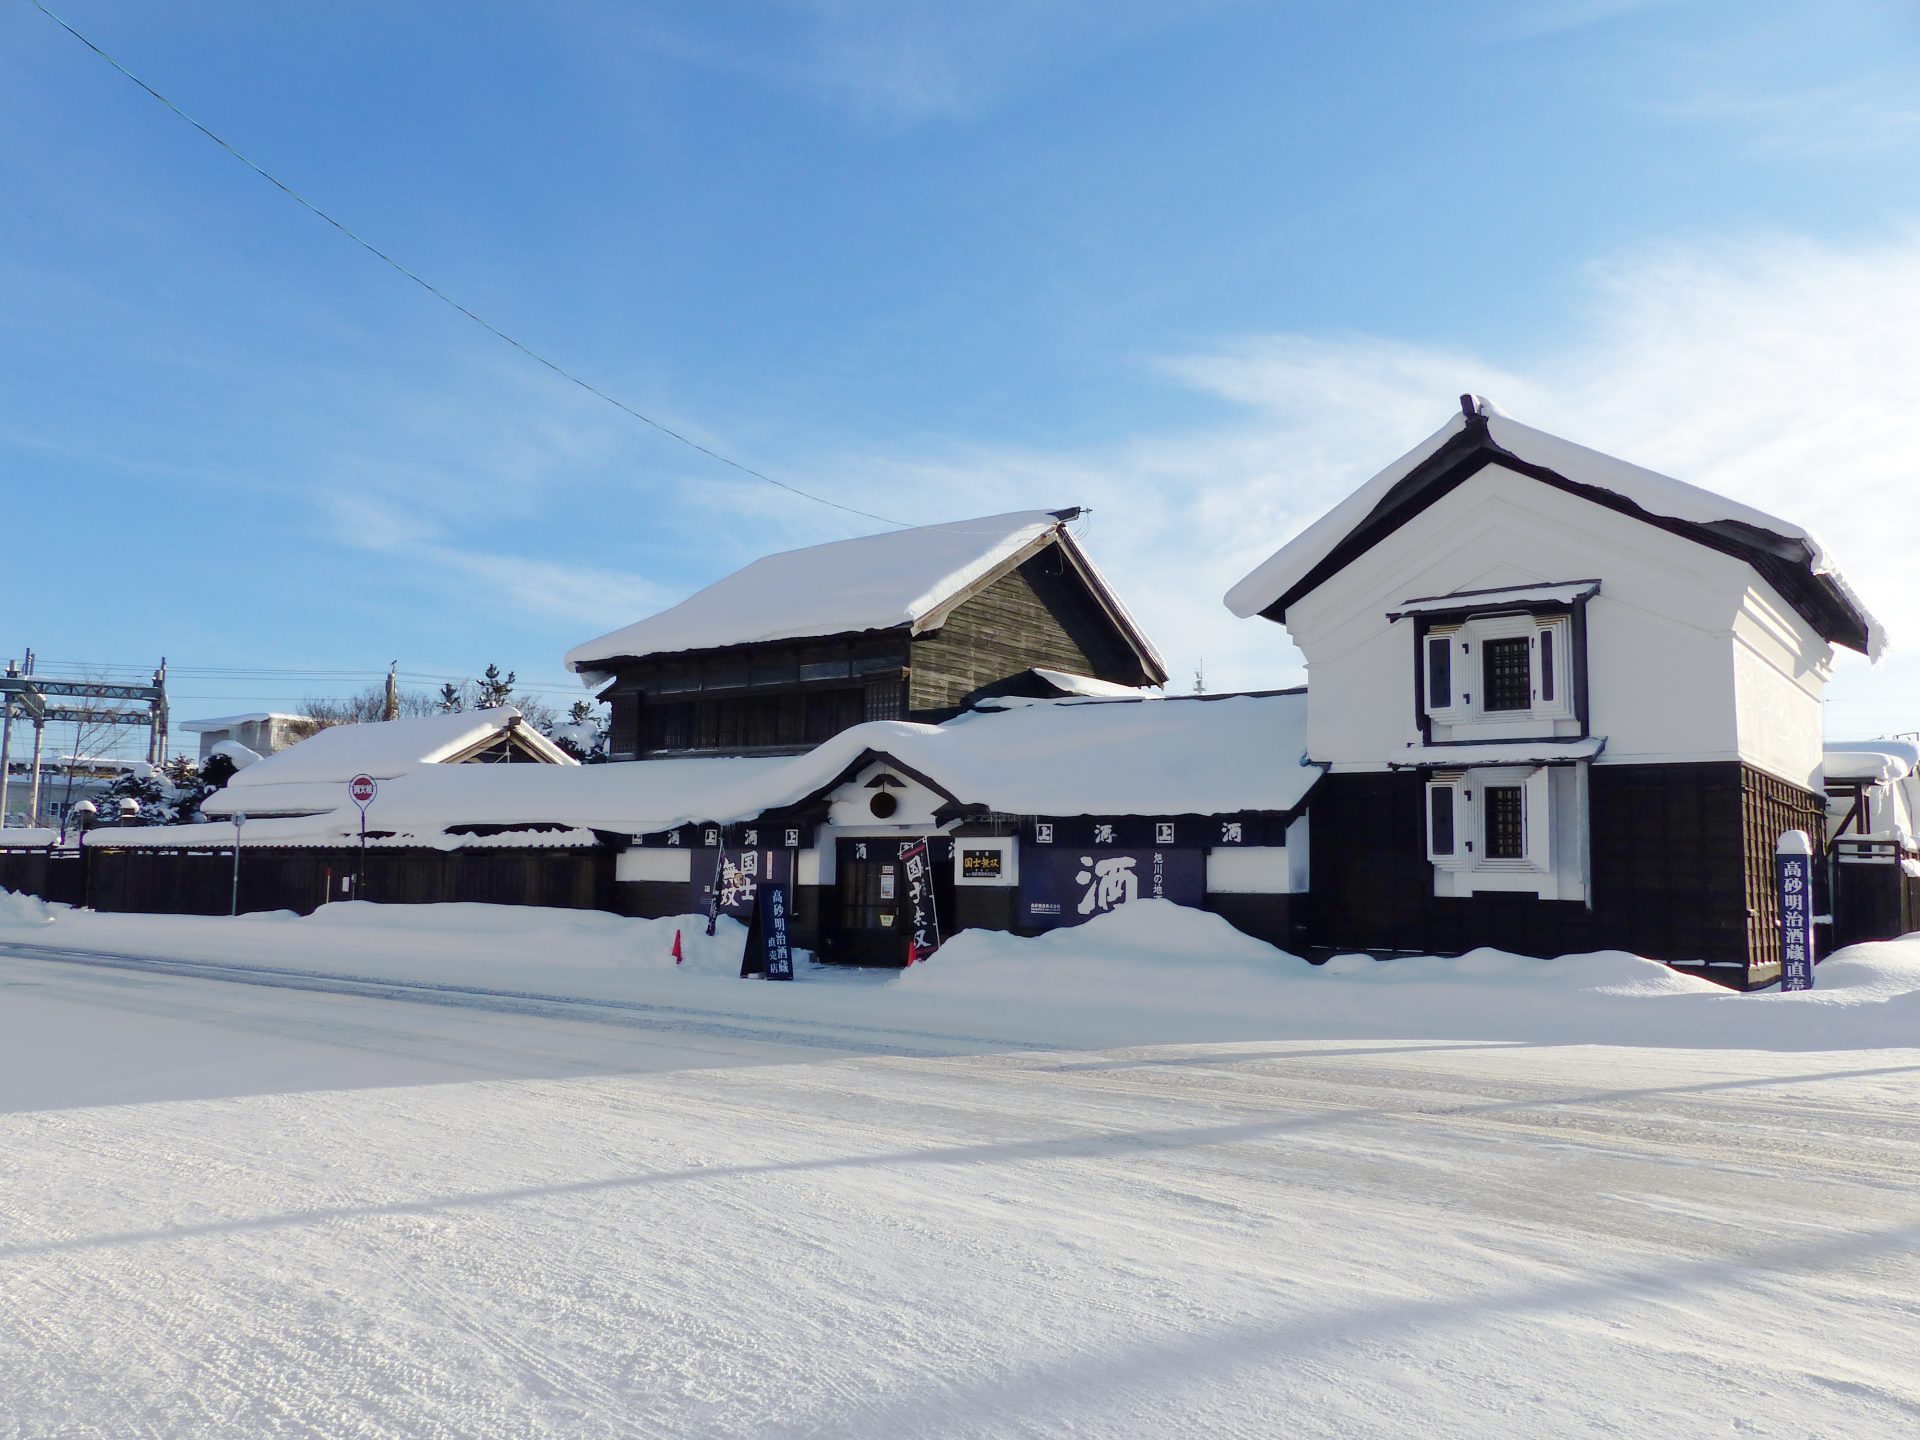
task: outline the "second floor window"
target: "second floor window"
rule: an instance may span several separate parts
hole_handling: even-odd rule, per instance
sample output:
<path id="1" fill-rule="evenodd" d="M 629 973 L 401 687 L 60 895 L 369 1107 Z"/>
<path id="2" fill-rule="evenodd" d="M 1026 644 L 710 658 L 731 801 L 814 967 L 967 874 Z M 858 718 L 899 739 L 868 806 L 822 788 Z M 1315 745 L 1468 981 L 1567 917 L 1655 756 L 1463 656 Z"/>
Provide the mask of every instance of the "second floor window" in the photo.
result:
<path id="1" fill-rule="evenodd" d="M 1454 740 L 1504 735 L 1523 725 L 1545 726 L 1575 718 L 1575 687 L 1569 670 L 1571 621 L 1567 614 L 1523 615 L 1473 617 L 1460 622 L 1434 626 L 1423 639 L 1418 680 L 1426 716 L 1441 730 L 1433 738 Z"/>
<path id="2" fill-rule="evenodd" d="M 1510 712 L 1530 709 L 1533 703 L 1532 640 L 1525 636 L 1485 640 L 1482 645 L 1483 707 L 1486 711 Z"/>

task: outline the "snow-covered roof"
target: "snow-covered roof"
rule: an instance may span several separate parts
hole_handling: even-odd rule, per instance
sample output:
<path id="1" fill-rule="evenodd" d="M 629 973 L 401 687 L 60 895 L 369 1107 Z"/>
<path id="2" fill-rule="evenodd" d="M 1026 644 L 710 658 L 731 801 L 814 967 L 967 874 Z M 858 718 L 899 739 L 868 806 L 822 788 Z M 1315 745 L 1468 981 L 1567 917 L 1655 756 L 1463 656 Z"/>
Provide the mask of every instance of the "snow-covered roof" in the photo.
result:
<path id="1" fill-rule="evenodd" d="M 432 845 L 464 844 L 454 827 L 539 824 L 633 834 L 667 831 L 688 823 L 739 821 L 811 800 L 878 755 L 931 781 L 963 804 L 1023 815 L 1161 815 L 1291 811 L 1299 806 L 1321 771 L 1302 762 L 1306 723 L 1305 691 L 1268 694 L 1133 700 L 1074 700 L 1005 711 L 969 713 L 939 726 L 893 721 L 855 725 L 803 756 L 766 758 L 687 758 L 582 766 L 491 765 L 421 766 L 383 782 L 366 815 L 370 829 Z M 359 813 L 338 782 L 326 784 L 327 814 L 250 822 L 243 838 L 247 844 L 346 843 L 358 835 Z M 180 843 L 196 843 L 190 829 L 179 828 Z M 166 843 L 144 837 L 126 843 Z"/>
<path id="2" fill-rule="evenodd" d="M 571 649 L 565 664 L 597 684 L 603 662 L 759 642 L 885 630 L 897 627 L 936 628 L 952 600 L 1055 532 L 1076 512 L 1025 511 L 899 530 L 803 548 L 763 557 L 664 611 Z"/>
<path id="3" fill-rule="evenodd" d="M 1602 736 L 1561 741 L 1549 740 L 1468 744 L 1452 743 L 1426 745 L 1414 744 L 1395 754 L 1388 763 L 1392 769 L 1439 769 L 1491 767 L 1505 765 L 1552 765 L 1596 758 L 1604 749 L 1606 742 Z"/>
<path id="4" fill-rule="evenodd" d="M 268 722 L 273 720 L 306 721 L 311 717 L 281 712 L 251 712 L 237 715 L 199 719 L 180 723 L 177 728 L 188 733 L 204 733 L 212 731 L 230 729 L 244 724 Z"/>
<path id="5" fill-rule="evenodd" d="M 1494 462 L 1515 463 L 1532 472 L 1544 472 L 1576 489 L 1623 502 L 1647 517 L 1683 523 L 1743 550 L 1745 557 L 1771 579 L 1782 579 L 1784 596 L 1831 640 L 1862 649 L 1877 661 L 1887 645 L 1883 628 L 1853 593 L 1821 543 L 1806 529 L 1728 498 L 1517 422 L 1477 397 L 1465 397 L 1469 402 L 1437 431 L 1366 482 L 1275 552 L 1227 592 L 1226 607 L 1243 618 L 1267 612 L 1300 592 L 1359 529 L 1417 511 L 1419 498 L 1402 486 L 1432 461 L 1444 461 L 1456 451 L 1463 461 L 1481 453 Z M 1797 558 L 1781 560 L 1783 548 Z"/>
<path id="6" fill-rule="evenodd" d="M 425 767 L 440 765 L 482 747 L 511 729 L 542 759 L 554 766 L 577 767 L 577 762 L 522 722 L 521 712 L 511 706 L 331 727 L 239 770 L 227 786 L 208 798 L 201 808 L 206 815 L 315 813 L 333 810 L 343 800 L 345 783 L 363 772 L 382 782 Z"/>
<path id="7" fill-rule="evenodd" d="M 1498 587 L 1459 591 L 1444 595 L 1416 597 L 1401 602 L 1388 618 L 1397 619 L 1412 615 L 1457 612 L 1478 607 L 1490 609 L 1541 604 L 1569 604 L 1590 597 L 1599 591 L 1601 583 L 1597 579 L 1571 582 Z"/>

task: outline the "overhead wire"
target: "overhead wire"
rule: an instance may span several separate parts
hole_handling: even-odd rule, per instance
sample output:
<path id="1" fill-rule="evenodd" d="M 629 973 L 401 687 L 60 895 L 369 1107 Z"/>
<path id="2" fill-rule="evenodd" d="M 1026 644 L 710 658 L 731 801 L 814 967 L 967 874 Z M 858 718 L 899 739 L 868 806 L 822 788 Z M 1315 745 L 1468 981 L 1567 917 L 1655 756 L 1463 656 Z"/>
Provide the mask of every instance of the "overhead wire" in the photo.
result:
<path id="1" fill-rule="evenodd" d="M 740 473 L 815 503 L 891 526 L 908 528 L 910 523 L 840 502 L 780 479 L 733 458 L 636 409 L 503 330 L 423 277 L 287 184 L 155 88 L 40 0 L 27 1 L 101 60 L 225 152 L 375 258 L 487 332 L 556 375 L 664 435 Z"/>

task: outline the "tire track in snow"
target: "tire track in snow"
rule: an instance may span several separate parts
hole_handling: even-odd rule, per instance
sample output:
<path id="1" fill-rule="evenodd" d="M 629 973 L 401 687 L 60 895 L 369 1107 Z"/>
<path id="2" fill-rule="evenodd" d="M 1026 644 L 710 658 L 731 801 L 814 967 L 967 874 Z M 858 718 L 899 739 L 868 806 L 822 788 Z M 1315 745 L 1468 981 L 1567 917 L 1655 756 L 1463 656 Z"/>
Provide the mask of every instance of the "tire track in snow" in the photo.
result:
<path id="1" fill-rule="evenodd" d="M 389 999 L 645 1028 L 652 1028 L 862 1054 L 933 1058 L 973 1046 L 997 1050 L 1045 1051 L 1060 1048 L 1030 1041 L 793 1016 L 772 1020 L 739 1012 L 691 1006 L 359 975 L 8 942 L 0 942 L 0 957 L 382 999 Z"/>

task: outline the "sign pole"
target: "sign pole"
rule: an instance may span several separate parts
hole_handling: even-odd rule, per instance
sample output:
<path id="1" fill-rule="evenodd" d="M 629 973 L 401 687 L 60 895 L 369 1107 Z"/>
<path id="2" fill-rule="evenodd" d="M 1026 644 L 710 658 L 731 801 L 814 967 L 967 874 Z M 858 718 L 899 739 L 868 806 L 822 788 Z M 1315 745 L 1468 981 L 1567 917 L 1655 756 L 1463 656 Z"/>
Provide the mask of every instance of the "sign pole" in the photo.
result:
<path id="1" fill-rule="evenodd" d="M 241 831 L 248 817 L 242 812 L 235 812 L 233 819 L 235 833 L 232 880 L 232 894 L 230 916 L 237 917 L 239 889 L 241 837 Z"/>
<path id="2" fill-rule="evenodd" d="M 350 797 L 360 809 L 360 851 L 358 875 L 355 884 L 355 899 L 364 898 L 365 863 L 367 840 L 367 809 L 377 795 L 377 781 L 370 775 L 361 772 L 351 779 L 348 786 Z"/>
<path id="3" fill-rule="evenodd" d="M 1776 881 L 1781 919 L 1781 990 L 1788 992 L 1814 989 L 1813 877 L 1812 844 L 1806 832 L 1792 829 L 1779 837 L 1776 848 Z"/>

